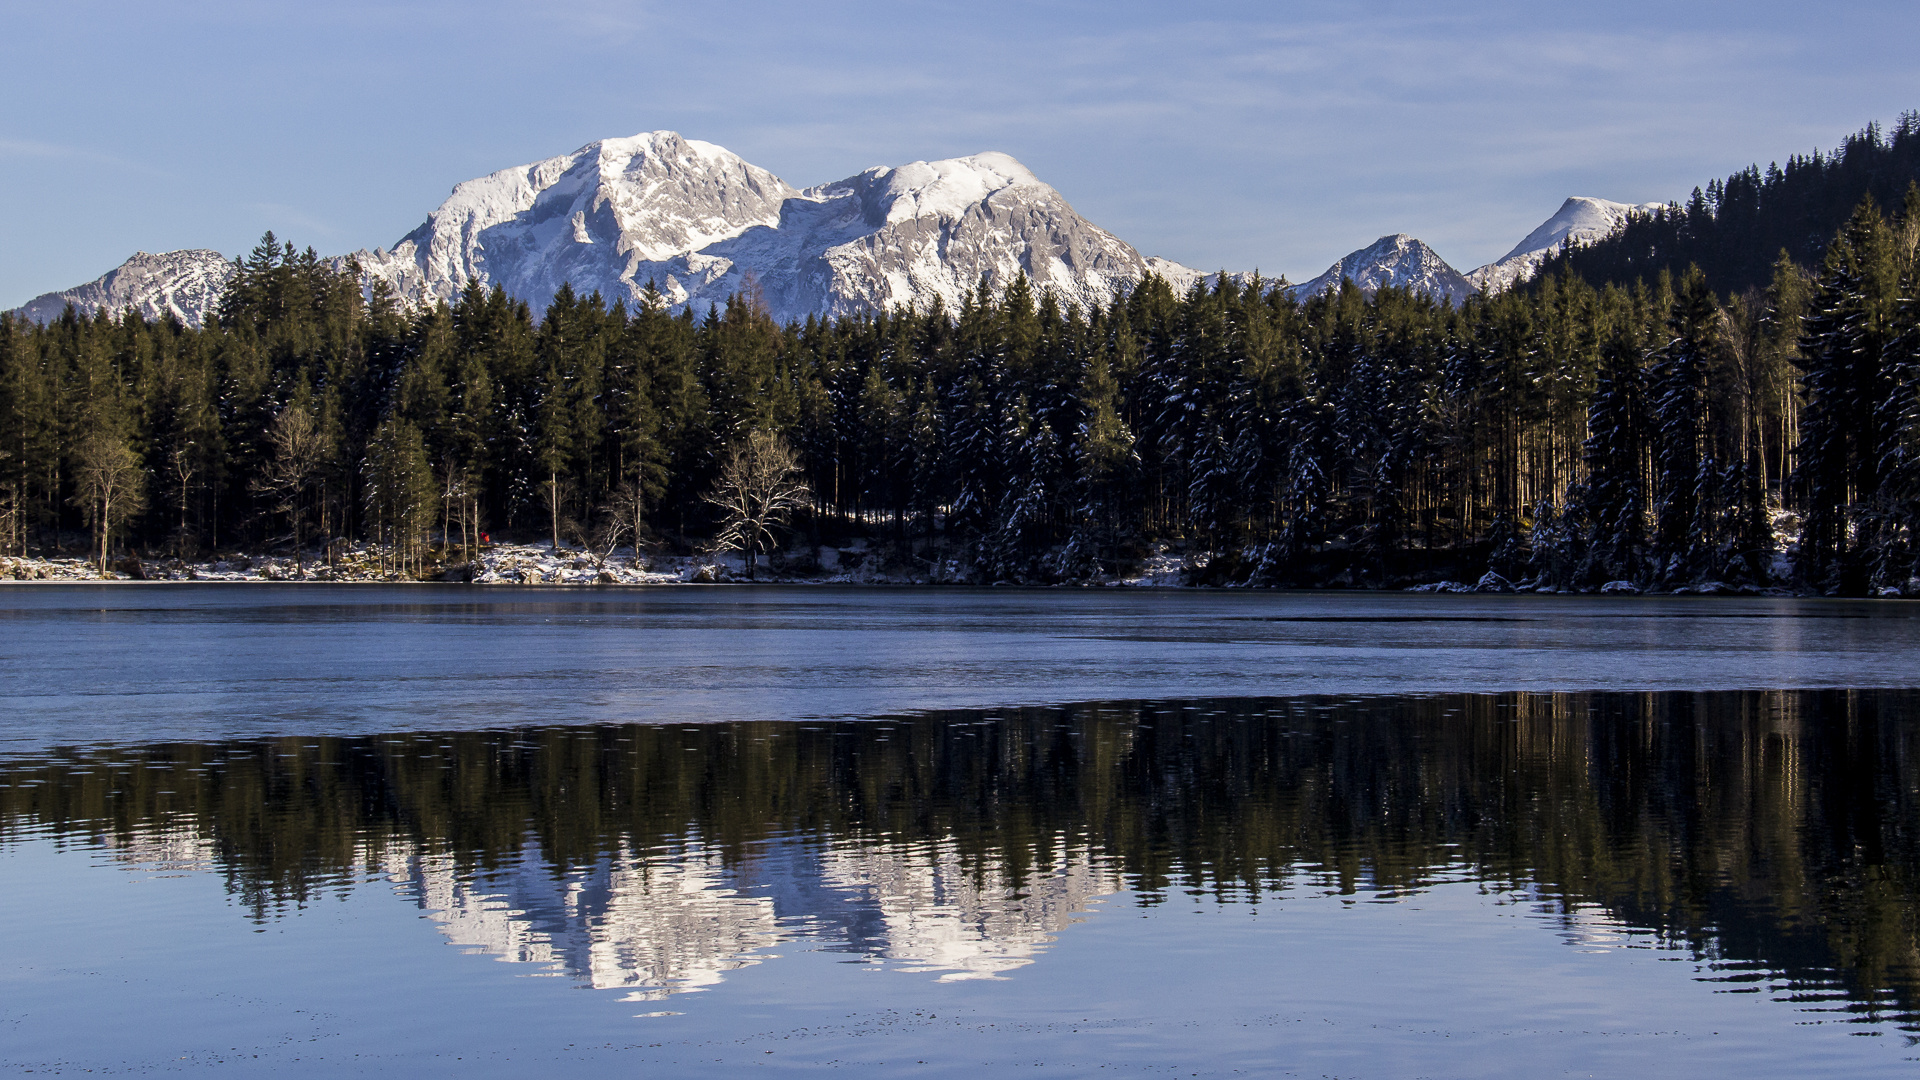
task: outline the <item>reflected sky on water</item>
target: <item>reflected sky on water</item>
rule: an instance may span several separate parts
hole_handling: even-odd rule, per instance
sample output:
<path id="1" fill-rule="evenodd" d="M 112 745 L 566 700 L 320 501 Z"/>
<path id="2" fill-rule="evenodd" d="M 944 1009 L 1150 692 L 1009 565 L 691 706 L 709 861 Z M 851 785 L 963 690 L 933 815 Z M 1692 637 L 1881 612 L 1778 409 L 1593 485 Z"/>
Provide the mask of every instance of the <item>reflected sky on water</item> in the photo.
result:
<path id="1" fill-rule="evenodd" d="M 1657 1076 L 1910 1075 L 1920 1054 L 1920 744 L 1914 691 L 1750 691 L 1228 696 L 876 714 L 860 720 L 604 723 L 113 742 L 22 750 L 0 760 L 0 915 L 14 960 L 0 977 L 0 1061 L 11 1069 L 488 1075 L 729 1075 L 841 1068 L 862 1075 L 1028 1075 Z"/>
<path id="2" fill-rule="evenodd" d="M 1253 591 L 920 589 L 731 586 L 593 590 L 366 586 L 156 585 L 10 587 L 0 598 L 0 752 L 132 739 L 208 739 L 283 733 L 349 734 L 599 722 L 767 720 L 888 715 L 918 710 L 1097 700 L 1245 696 L 1659 689 L 1663 690 L 1912 687 L 1920 670 L 1920 605 L 1902 602 L 1710 597 L 1471 596 Z"/>

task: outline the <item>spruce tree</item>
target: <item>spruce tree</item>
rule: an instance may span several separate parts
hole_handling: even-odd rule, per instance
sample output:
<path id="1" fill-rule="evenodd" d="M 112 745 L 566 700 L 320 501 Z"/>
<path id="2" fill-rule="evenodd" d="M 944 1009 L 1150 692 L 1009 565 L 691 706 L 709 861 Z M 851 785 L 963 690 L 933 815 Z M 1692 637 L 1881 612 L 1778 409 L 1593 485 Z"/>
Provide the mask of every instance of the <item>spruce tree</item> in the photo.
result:
<path id="1" fill-rule="evenodd" d="M 1655 355 L 1650 374 L 1652 401 L 1655 536 L 1655 577 L 1663 583 L 1678 586 L 1716 573 L 1720 492 L 1715 480 L 1718 466 L 1709 434 L 1707 387 L 1721 344 L 1718 307 L 1703 274 L 1695 267 L 1682 277 L 1667 323 L 1668 340 Z"/>
<path id="2" fill-rule="evenodd" d="M 1866 504 L 1878 486 L 1885 404 L 1895 383 L 1885 357 L 1897 303 L 1898 278 L 1892 232 L 1872 202 L 1864 200 L 1827 252 L 1804 323 L 1800 347 L 1805 405 L 1801 418 L 1796 476 L 1804 519 L 1798 571 L 1803 580 L 1831 592 L 1856 593 L 1865 590 L 1868 552 L 1862 550 L 1854 533 Z"/>

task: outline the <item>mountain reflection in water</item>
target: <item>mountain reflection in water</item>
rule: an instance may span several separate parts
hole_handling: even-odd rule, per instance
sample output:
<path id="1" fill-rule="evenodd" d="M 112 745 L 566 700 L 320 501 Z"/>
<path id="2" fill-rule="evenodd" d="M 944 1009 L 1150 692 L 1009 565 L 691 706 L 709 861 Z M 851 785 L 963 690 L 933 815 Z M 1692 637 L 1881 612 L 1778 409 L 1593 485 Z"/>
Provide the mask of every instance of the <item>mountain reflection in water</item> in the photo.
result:
<path id="1" fill-rule="evenodd" d="M 1047 945 L 1099 903 L 1158 905 L 1177 892 L 1220 903 L 1282 904 L 1290 891 L 1370 898 L 1414 894 L 1443 881 L 1475 880 L 1553 912 L 1569 946 L 1591 949 L 1639 933 L 1692 952 L 1727 991 L 1767 990 L 1801 1008 L 1920 1031 L 1916 869 L 1920 867 L 1920 752 L 1914 691 L 1824 691 L 1195 700 L 947 713 L 855 722 L 605 726 L 90 748 L 0 763 L 0 841 L 51 835 L 104 847 L 130 863 L 216 871 L 256 921 L 281 919 L 335 891 L 380 879 L 426 910 L 449 941 L 644 1000 L 712 986 L 789 940 L 947 979 L 996 978 L 1043 958 Z"/>

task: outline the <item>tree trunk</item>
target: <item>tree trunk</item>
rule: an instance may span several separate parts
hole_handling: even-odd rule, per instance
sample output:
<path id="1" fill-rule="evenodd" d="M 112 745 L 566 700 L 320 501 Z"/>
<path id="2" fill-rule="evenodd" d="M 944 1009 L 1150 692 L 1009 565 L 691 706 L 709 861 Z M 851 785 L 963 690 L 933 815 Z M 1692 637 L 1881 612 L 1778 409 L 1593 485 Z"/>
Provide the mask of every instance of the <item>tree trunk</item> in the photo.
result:
<path id="1" fill-rule="evenodd" d="M 107 547 L 107 534 L 111 501 L 109 497 L 102 496 L 96 531 L 98 535 L 98 565 L 100 576 L 105 577 L 106 573 Z"/>
<path id="2" fill-rule="evenodd" d="M 296 569 L 296 577 L 301 576 L 302 566 L 300 506 L 299 493 L 296 487 L 292 502 L 292 532 Z"/>
<path id="3" fill-rule="evenodd" d="M 441 548 L 444 555 L 450 547 L 450 528 L 452 516 L 454 485 L 452 464 L 448 462 L 447 469 L 447 478 L 442 499 L 443 523 L 441 538 Z"/>

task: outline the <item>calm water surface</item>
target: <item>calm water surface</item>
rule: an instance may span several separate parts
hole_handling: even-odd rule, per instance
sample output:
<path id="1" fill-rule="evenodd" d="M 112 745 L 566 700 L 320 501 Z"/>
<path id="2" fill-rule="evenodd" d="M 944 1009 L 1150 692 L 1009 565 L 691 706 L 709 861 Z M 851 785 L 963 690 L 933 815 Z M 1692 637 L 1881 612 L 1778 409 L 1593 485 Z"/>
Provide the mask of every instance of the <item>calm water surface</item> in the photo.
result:
<path id="1" fill-rule="evenodd" d="M 569 590 L 247 584 L 13 587 L 0 594 L 0 750 L 91 742 L 294 732 L 360 733 L 550 723 L 861 717 L 936 708 L 1202 696 L 1661 689 L 1864 688 L 1920 686 L 1920 604 L 1881 601 L 1340 594 L 1151 590 L 933 590 L 802 587 Z"/>
<path id="2" fill-rule="evenodd" d="M 1920 623 L 1905 604 L 1746 600 L 779 589 L 560 592 L 246 587 L 16 589 L 0 599 L 0 1067 L 12 1072 L 722 1076 L 837 1071 L 876 1076 L 1909 1076 L 1920 1068 L 1920 686 Z"/>

